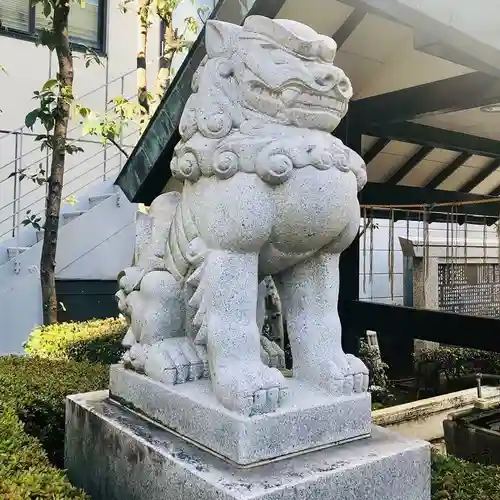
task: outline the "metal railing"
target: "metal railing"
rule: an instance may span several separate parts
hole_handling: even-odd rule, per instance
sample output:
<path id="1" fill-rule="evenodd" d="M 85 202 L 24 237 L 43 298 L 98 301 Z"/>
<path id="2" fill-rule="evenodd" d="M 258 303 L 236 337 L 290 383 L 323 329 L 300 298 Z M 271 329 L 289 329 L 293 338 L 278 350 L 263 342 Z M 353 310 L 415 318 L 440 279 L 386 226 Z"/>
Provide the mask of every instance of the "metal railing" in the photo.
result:
<path id="1" fill-rule="evenodd" d="M 8 155 L 12 158 L 0 166 L 0 241 L 15 237 L 16 247 L 20 247 L 20 235 L 26 211 L 36 212 L 40 205 L 46 197 L 46 186 L 34 184 L 31 188 L 26 189 L 26 184 L 31 182 L 27 177 L 22 178 L 21 173 L 30 172 L 31 168 L 43 165 L 47 176 L 50 169 L 51 151 L 41 152 L 39 147 L 27 147 L 38 135 L 35 131 L 31 131 L 24 126 L 8 131 L 0 131 L 0 149 L 2 156 Z M 103 145 L 100 139 L 83 135 L 81 123 L 69 128 L 67 145 L 86 144 L 97 146 L 98 150 L 89 155 L 79 153 L 77 164 L 71 164 L 71 156 L 67 154 L 67 163 L 63 193 L 65 199 L 100 181 L 104 181 L 121 169 L 125 155 L 109 142 Z M 119 81 L 120 95 L 124 95 L 127 77 L 131 75 L 135 78 L 136 68 L 135 68 L 80 96 L 78 100 L 91 96 L 104 89 L 104 111 L 108 109 L 109 86 Z M 127 152 L 132 150 L 139 136 L 139 127 L 130 126 L 126 133 L 120 133 L 119 146 Z M 102 156 L 102 162 L 87 168 L 90 160 Z M 79 185 L 69 193 L 67 192 L 75 183 Z M 91 180 L 87 181 L 88 174 L 96 173 L 91 176 Z M 12 156 L 8 153 L 9 145 L 12 149 Z M 134 94 L 127 99 L 134 99 L 138 94 Z M 118 151 L 113 154 L 110 149 Z M 40 197 L 35 196 L 40 191 Z M 155 62 L 150 60 L 148 64 Z M 30 159 L 35 156 L 35 160 Z"/>
<path id="2" fill-rule="evenodd" d="M 8 161 L 0 165 L 0 242 L 9 237 L 13 238 L 17 237 L 22 227 L 22 216 L 21 212 L 30 209 L 34 211 L 36 204 L 43 200 L 46 194 L 45 190 L 41 185 L 28 190 L 22 189 L 26 184 L 27 180 L 21 181 L 19 174 L 39 165 L 44 165 L 45 172 L 49 173 L 51 152 L 40 152 L 40 146 L 30 147 L 37 135 L 36 131 L 29 131 L 26 126 L 22 125 L 12 130 L 0 130 L 0 149 L 1 157 L 10 156 Z M 64 183 L 64 189 L 67 184 L 74 183 L 86 175 L 89 170 L 83 167 L 90 160 L 102 154 L 104 160 L 98 165 L 92 167 L 90 171 L 94 171 L 100 167 L 103 172 L 96 176 L 93 182 L 104 181 L 124 164 L 124 155 L 120 153 L 109 156 L 109 148 L 115 147 L 108 144 L 104 147 L 100 147 L 99 151 L 85 157 L 75 165 L 71 165 L 65 169 L 65 176 L 71 171 L 75 172 L 77 168 L 82 169 L 81 173 L 71 180 Z M 122 74 L 77 97 L 77 102 L 103 91 L 104 102 L 101 109 L 107 112 L 111 93 L 109 88 L 118 82 L 120 95 L 124 95 L 126 84 L 127 77 L 133 78 L 133 88 L 136 88 L 136 67 Z M 68 145 L 83 144 L 101 145 L 101 140 L 84 135 L 81 123 L 71 127 L 68 131 Z M 134 134 L 139 134 L 139 127 L 126 135 L 120 134 L 119 145 L 126 151 L 131 151 L 138 139 Z M 44 191 L 43 196 L 29 203 L 28 199 L 37 191 Z M 157 63 L 159 58 L 147 61 L 147 66 Z M 119 166 L 109 166 L 110 162 L 115 161 L 118 157 Z M 80 192 L 79 188 L 72 191 L 72 195 Z M 136 99 L 136 93 L 127 99 Z M 91 185 L 87 182 L 82 188 Z M 125 141 L 130 138 L 130 145 Z M 10 219 L 12 224 L 6 224 Z M 9 215 L 4 214 L 9 210 Z M 35 160 L 30 159 L 35 156 Z"/>
<path id="3" fill-rule="evenodd" d="M 42 202 L 46 196 L 45 187 L 36 185 L 33 188 L 23 192 L 22 188 L 30 181 L 26 179 L 20 180 L 19 175 L 15 175 L 10 179 L 14 186 L 14 190 L 13 199 L 9 201 L 0 207 L 0 214 L 5 209 L 11 207 L 12 213 L 5 217 L 0 219 L 0 229 L 11 219 L 13 225 L 6 230 L 0 230 L 0 242 L 8 235 L 11 237 L 16 237 L 16 246 L 19 246 L 19 237 L 20 231 L 23 225 L 23 212 L 36 207 L 38 203 Z M 119 151 L 111 156 L 106 156 L 104 160 L 89 168 L 82 170 L 75 176 L 64 182 L 63 191 L 63 195 L 65 199 L 75 195 L 91 185 L 99 181 L 103 181 L 116 171 L 120 170 L 124 160 L 123 152 Z M 116 147 L 108 142 L 102 148 L 90 155 L 85 157 L 80 161 L 65 170 L 65 177 L 76 171 L 93 159 L 108 152 Z M 87 183 L 81 184 L 70 192 L 67 192 L 67 188 L 93 172 L 97 173 Z M 44 194 L 31 201 L 23 206 L 21 202 L 30 195 L 34 195 L 42 190 Z M 16 164 L 14 172 L 18 173 L 23 170 L 21 158 Z M 139 132 L 135 130 L 123 136 L 123 140 L 130 138 Z M 131 151 L 134 145 L 128 145 L 121 143 L 123 149 Z M 110 168 L 107 164 L 115 160 L 116 158 L 119 162 Z M 21 134 L 19 142 L 22 148 L 23 137 Z M 4 181 L 0 181 L 0 185 Z"/>

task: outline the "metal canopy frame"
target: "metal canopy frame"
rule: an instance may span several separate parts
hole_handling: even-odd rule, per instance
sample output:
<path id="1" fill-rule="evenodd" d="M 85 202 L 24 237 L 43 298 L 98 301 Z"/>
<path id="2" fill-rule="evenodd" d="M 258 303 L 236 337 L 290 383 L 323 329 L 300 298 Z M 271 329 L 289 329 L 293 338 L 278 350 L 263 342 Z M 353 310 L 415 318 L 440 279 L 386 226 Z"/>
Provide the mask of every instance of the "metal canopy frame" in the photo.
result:
<path id="1" fill-rule="evenodd" d="M 500 103 L 500 80 L 496 77 L 480 72 L 474 72 L 466 74 L 383 94 L 354 101 L 350 107 L 350 111 L 353 115 L 353 120 L 367 124 L 384 124 L 397 123 L 416 119 L 431 115 L 465 110 Z"/>

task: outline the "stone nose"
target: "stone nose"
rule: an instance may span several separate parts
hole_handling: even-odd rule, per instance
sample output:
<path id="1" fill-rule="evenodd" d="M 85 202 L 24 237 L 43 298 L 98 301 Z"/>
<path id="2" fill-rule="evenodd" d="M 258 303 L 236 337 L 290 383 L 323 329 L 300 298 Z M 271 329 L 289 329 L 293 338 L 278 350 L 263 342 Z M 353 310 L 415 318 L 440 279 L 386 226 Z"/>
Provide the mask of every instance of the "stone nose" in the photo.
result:
<path id="1" fill-rule="evenodd" d="M 342 70 L 338 68 L 329 68 L 316 72 L 314 77 L 315 83 L 320 86 L 325 88 L 325 90 L 332 89 L 336 87 L 341 94 L 349 98 L 352 94 L 352 87 L 350 81 Z"/>

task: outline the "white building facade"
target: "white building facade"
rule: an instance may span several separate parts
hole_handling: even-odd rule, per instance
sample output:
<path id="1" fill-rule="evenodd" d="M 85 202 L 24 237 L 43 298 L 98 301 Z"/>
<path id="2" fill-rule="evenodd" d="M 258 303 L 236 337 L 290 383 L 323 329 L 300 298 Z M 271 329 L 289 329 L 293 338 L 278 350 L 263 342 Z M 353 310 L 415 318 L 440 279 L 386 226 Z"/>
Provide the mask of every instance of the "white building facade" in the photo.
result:
<path id="1" fill-rule="evenodd" d="M 48 159 L 33 139 L 37 132 L 22 127 L 25 115 L 38 104 L 33 98 L 33 92 L 40 89 L 46 80 L 56 77 L 58 67 L 56 55 L 45 47 L 36 45 L 37 34 L 48 22 L 42 11 L 42 4 L 30 8 L 30 0 L 1 0 L 0 5 L 0 63 L 8 73 L 0 73 L 0 200 L 0 242 L 16 232 L 14 201 L 21 191 L 20 208 L 22 220 L 29 208 L 34 214 L 43 211 L 44 187 L 38 189 L 28 180 L 23 180 L 21 187 L 14 177 L 7 179 L 11 172 L 23 170 L 34 172 L 42 165 L 47 171 Z M 75 103 L 88 107 L 100 114 L 104 113 L 112 98 L 122 95 L 133 100 L 136 94 L 137 16 L 137 2 L 124 2 L 120 0 L 87 0 L 83 2 L 72 1 L 69 22 L 70 38 L 74 45 L 74 87 Z M 116 176 L 125 158 L 112 144 L 104 148 L 97 137 L 83 136 L 82 127 L 73 119 L 68 137 L 85 151 L 68 157 L 66 166 L 64 195 L 69 198 L 91 185 Z M 154 89 L 160 51 L 161 26 L 156 15 L 152 13 L 148 39 L 147 67 L 149 84 Z M 175 13 L 174 24 L 182 29 L 186 16 L 192 16 L 200 22 L 198 9 L 212 10 L 215 0 L 182 0 Z M 130 152 L 137 140 L 137 127 L 131 127 L 123 133 L 122 143 L 125 150 Z M 100 64 L 93 61 L 88 65 L 90 50 L 99 56 Z"/>
<path id="2" fill-rule="evenodd" d="M 42 168 L 46 174 L 50 169 L 50 154 L 40 150 L 40 143 L 34 139 L 42 130 L 38 125 L 31 130 L 24 126 L 25 115 L 39 105 L 33 97 L 46 81 L 56 77 L 58 68 L 56 55 L 43 46 L 36 46 L 37 34 L 47 23 L 40 6 L 30 8 L 30 0 L 1 0 L 0 5 L 0 64 L 7 72 L 0 72 L 0 221 L 0 354 L 22 351 L 22 343 L 34 326 L 42 322 L 39 272 L 42 232 L 25 221 L 30 217 L 43 224 L 46 187 L 18 174 L 34 174 Z M 66 157 L 62 210 L 56 269 L 58 279 L 81 280 L 115 280 L 118 272 L 132 263 L 135 238 L 135 218 L 137 207 L 126 199 L 112 183 L 127 157 L 111 144 L 103 145 L 98 137 L 84 135 L 82 124 L 73 115 L 68 132 L 69 142 L 84 151 Z M 72 1 L 69 22 L 70 39 L 73 45 L 75 103 L 87 107 L 102 117 L 113 98 L 121 95 L 130 100 L 136 101 L 136 59 L 138 48 L 137 1 L 125 2 L 126 13 L 120 0 L 87 0 L 82 4 Z M 148 35 L 147 72 L 149 88 L 154 89 L 161 48 L 162 25 L 153 11 Z M 207 17 L 216 0 L 182 0 L 174 13 L 174 26 L 183 31 L 186 17 L 191 16 L 202 24 L 202 13 Z M 139 136 L 139 125 L 132 125 L 123 131 L 120 143 L 125 153 L 133 150 Z M 88 64 L 90 52 L 99 58 Z M 174 63 L 177 67 L 185 55 L 180 55 Z"/>

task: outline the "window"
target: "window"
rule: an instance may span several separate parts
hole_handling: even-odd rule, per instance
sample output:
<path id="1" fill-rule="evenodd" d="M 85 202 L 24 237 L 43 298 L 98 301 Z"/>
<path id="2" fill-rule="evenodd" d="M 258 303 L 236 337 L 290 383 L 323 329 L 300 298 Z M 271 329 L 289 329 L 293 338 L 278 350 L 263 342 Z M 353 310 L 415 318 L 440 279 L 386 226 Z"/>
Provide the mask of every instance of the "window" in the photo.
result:
<path id="1" fill-rule="evenodd" d="M 71 42 L 92 47 L 98 50 L 103 50 L 104 0 L 86 0 L 84 8 L 77 3 L 72 1 L 69 18 L 69 33 Z M 0 20 L 2 27 L 1 33 L 23 36 L 34 37 L 37 30 L 45 28 L 49 25 L 49 21 L 43 14 L 43 5 L 37 4 L 35 8 L 30 7 L 30 0 L 0 0 Z"/>

